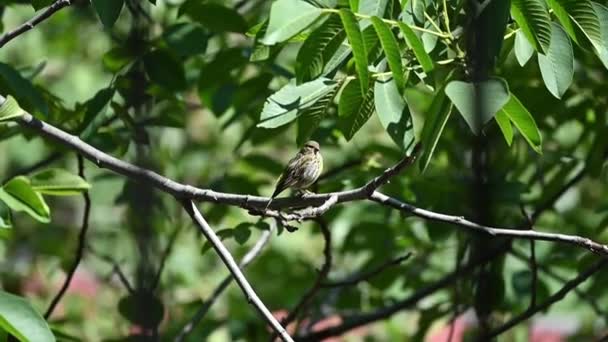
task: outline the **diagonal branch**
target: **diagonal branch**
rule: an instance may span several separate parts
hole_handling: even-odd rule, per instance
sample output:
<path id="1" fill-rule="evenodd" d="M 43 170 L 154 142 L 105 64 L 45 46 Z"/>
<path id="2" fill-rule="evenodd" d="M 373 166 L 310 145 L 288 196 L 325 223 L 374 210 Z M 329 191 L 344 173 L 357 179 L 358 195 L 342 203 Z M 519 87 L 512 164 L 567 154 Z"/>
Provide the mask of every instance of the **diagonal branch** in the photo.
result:
<path id="1" fill-rule="evenodd" d="M 22 34 L 32 29 L 37 25 L 43 21 L 49 18 L 56 12 L 65 7 L 71 5 L 71 0 L 57 0 L 49 6 L 41 13 L 28 21 L 24 23 L 15 29 L 0 36 L 0 48 L 13 39 Z"/>
<path id="2" fill-rule="evenodd" d="M 322 283 L 322 287 L 339 287 L 352 286 L 364 281 L 368 280 L 388 269 L 399 265 L 403 262 L 411 257 L 413 253 L 409 252 L 404 255 L 393 259 L 390 259 L 373 269 L 369 271 L 364 272 L 360 272 L 347 277 L 345 279 Z"/>
<path id="3" fill-rule="evenodd" d="M 378 192 L 374 192 L 370 197 L 371 200 L 417 216 L 423 218 L 433 221 L 448 223 L 475 232 L 486 234 L 495 237 L 507 237 L 528 240 L 537 240 L 558 242 L 582 247 L 594 253 L 608 257 L 608 245 L 601 244 L 590 239 L 581 236 L 564 234 L 542 232 L 530 230 L 509 229 L 492 227 L 479 224 L 468 220 L 461 216 L 455 216 L 438 213 L 416 207 L 412 205 L 398 200 Z"/>
<path id="4" fill-rule="evenodd" d="M 228 250 L 223 244 L 219 238 L 208 224 L 197 208 L 194 202 L 190 200 L 183 200 L 182 204 L 184 208 L 199 228 L 204 236 L 211 244 L 226 266 L 246 296 L 248 302 L 253 305 L 270 325 L 275 332 L 280 336 L 283 341 L 293 342 L 293 339 L 288 335 L 286 331 L 267 308 L 257 295 L 241 271 L 238 265 Z"/>
<path id="5" fill-rule="evenodd" d="M 66 292 L 83 257 L 86 244 L 86 235 L 88 230 L 91 205 L 91 201 L 87 190 L 83 192 L 84 206 L 84 210 L 82 224 L 78 238 L 78 243 L 74 259 L 66 276 L 66 278 L 61 288 L 51 302 L 44 316 L 47 320 L 52 314 L 54 310 Z M 84 158 L 80 155 L 78 155 L 78 162 L 79 174 L 81 178 L 85 179 L 84 170 Z"/>
<path id="6" fill-rule="evenodd" d="M 475 260 L 472 260 L 458 269 L 449 273 L 433 283 L 420 289 L 410 296 L 393 304 L 385 306 L 374 311 L 355 315 L 350 317 L 346 317 L 343 323 L 339 325 L 330 327 L 304 335 L 298 336 L 296 338 L 299 342 L 312 341 L 319 341 L 334 336 L 339 336 L 354 329 L 377 321 L 386 319 L 398 312 L 412 307 L 424 298 L 448 286 L 452 285 L 454 281 L 469 274 L 481 264 L 485 263 L 504 253 L 509 248 L 509 244 L 502 244 L 501 246 L 488 252 L 489 253 Z"/>
<path id="7" fill-rule="evenodd" d="M 196 326 L 197 326 L 220 296 L 228 287 L 234 278 L 230 275 L 227 276 L 213 292 L 211 296 L 206 300 L 188 323 L 184 326 L 179 334 L 175 337 L 175 342 L 179 342 L 184 341 Z M 269 241 L 274 229 L 265 230 L 255 244 L 247 253 L 239 263 L 239 267 L 243 269 L 249 265 L 262 251 Z"/>
<path id="8" fill-rule="evenodd" d="M 491 340 L 495 337 L 505 332 L 531 317 L 535 314 L 548 308 L 555 303 L 562 300 L 569 292 L 575 289 L 602 268 L 608 264 L 608 259 L 602 258 L 577 276 L 568 282 L 558 291 L 543 302 L 538 304 L 533 307 L 514 317 L 506 323 L 499 327 L 490 331 L 484 336 L 484 340 Z"/>

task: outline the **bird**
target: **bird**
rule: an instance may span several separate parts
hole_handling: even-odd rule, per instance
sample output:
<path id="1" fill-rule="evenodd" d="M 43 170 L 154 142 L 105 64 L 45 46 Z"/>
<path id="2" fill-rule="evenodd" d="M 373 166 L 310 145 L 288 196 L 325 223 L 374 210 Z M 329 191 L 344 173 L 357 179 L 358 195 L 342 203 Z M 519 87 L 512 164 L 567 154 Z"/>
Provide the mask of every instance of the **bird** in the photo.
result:
<path id="1" fill-rule="evenodd" d="M 296 155 L 289 162 L 278 180 L 273 193 L 265 208 L 266 211 L 274 198 L 289 187 L 297 190 L 304 190 L 312 185 L 317 180 L 323 169 L 323 159 L 320 150 L 320 146 L 318 142 L 312 140 L 305 143 Z"/>

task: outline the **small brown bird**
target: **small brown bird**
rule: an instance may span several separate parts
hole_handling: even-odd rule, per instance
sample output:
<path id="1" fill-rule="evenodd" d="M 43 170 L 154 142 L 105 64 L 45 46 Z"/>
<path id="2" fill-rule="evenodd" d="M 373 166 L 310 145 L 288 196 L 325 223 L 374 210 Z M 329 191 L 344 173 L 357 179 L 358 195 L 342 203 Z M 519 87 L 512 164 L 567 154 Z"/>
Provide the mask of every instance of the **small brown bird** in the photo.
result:
<path id="1" fill-rule="evenodd" d="M 318 178 L 322 171 L 323 165 L 323 160 L 318 142 L 314 141 L 307 141 L 300 151 L 289 162 L 279 179 L 270 200 L 265 209 L 271 204 L 272 200 L 287 188 L 292 188 L 298 190 L 304 190 L 313 184 Z"/>

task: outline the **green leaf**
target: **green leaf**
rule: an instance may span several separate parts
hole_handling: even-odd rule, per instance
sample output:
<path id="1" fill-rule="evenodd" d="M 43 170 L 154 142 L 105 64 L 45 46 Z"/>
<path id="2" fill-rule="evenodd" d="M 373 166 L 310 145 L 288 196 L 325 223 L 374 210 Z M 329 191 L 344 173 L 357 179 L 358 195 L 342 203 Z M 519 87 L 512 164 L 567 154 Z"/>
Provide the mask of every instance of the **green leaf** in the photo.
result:
<path id="1" fill-rule="evenodd" d="M 545 85 L 552 95 L 560 99 L 569 87 L 573 80 L 574 70 L 574 57 L 571 43 L 565 31 L 558 24 L 553 23 L 551 43 L 546 55 L 538 53 L 538 61 L 542 77 Z"/>
<path id="2" fill-rule="evenodd" d="M 415 87 L 406 88 L 404 94 L 410 113 L 412 119 L 415 137 L 417 142 L 421 140 L 426 114 L 431 106 L 433 98 L 433 93 L 429 89 L 422 85 Z"/>
<path id="3" fill-rule="evenodd" d="M 553 9 L 554 13 L 562 25 L 567 34 L 579 45 L 585 47 L 590 43 L 598 49 L 605 48 L 602 44 L 601 30 L 598 15 L 594 9 L 593 2 L 588 0 L 547 0 L 549 6 Z"/>
<path id="4" fill-rule="evenodd" d="M 406 41 L 408 46 L 412 49 L 416 58 L 422 67 L 425 73 L 431 72 L 434 68 L 433 61 L 426 51 L 423 44 L 415 33 L 407 24 L 402 22 L 398 22 L 398 25 Z"/>
<path id="5" fill-rule="evenodd" d="M 186 86 L 186 79 L 183 64 L 168 51 L 163 49 L 157 49 L 147 53 L 143 58 L 144 67 L 148 75 L 153 82 L 162 87 L 171 90 L 183 90 Z"/>
<path id="6" fill-rule="evenodd" d="M 273 3 L 271 8 L 269 24 L 265 36 L 262 40 L 263 44 L 272 45 L 288 40 L 313 24 L 323 13 L 322 9 L 316 7 L 302 0 L 278 0 Z"/>
<path id="7" fill-rule="evenodd" d="M 298 116 L 301 111 L 314 105 L 320 99 L 335 88 L 337 83 L 327 78 L 321 78 L 295 86 L 295 80 L 293 80 L 268 98 L 265 103 L 260 117 L 260 121 L 257 126 L 265 128 L 275 128 L 286 124 L 294 120 Z"/>
<path id="8" fill-rule="evenodd" d="M 536 51 L 545 53 L 549 47 L 551 38 L 551 23 L 549 15 L 541 0 L 512 0 L 511 5 L 511 14 L 513 18 L 519 26 L 528 40 L 532 45 Z"/>
<path id="9" fill-rule="evenodd" d="M 304 42 L 298 52 L 295 69 L 296 78 L 298 84 L 309 81 L 318 77 L 322 74 L 327 63 L 334 55 L 341 45 L 345 38 L 345 34 L 340 17 L 336 15 L 331 15 L 324 23 L 310 34 Z"/>
<path id="10" fill-rule="evenodd" d="M 43 197 L 31 187 L 29 179 L 23 176 L 18 176 L 10 180 L 0 188 L 0 199 L 12 210 L 20 212 L 23 211 L 25 212 L 35 219 L 43 223 L 47 223 L 50 222 L 50 210 Z"/>
<path id="11" fill-rule="evenodd" d="M 415 140 L 413 127 L 411 118 L 405 102 L 399 91 L 393 78 L 389 76 L 381 76 L 376 79 L 374 86 L 374 96 L 375 110 L 382 125 L 392 139 L 401 149 L 406 150 Z"/>
<path id="12" fill-rule="evenodd" d="M 542 139 L 539 130 L 533 117 L 515 96 L 511 92 L 509 100 L 501 110 L 519 130 L 529 144 L 537 153 L 541 154 L 541 149 Z"/>
<path id="13" fill-rule="evenodd" d="M 457 81 L 452 81 L 446 86 L 445 91 L 447 95 L 463 117 L 475 135 L 478 135 L 485 124 L 493 118 L 497 111 L 503 107 L 509 98 L 509 93 L 508 86 L 505 80 L 501 78 L 491 78 L 485 81 L 476 83 Z"/>
<path id="14" fill-rule="evenodd" d="M 22 116 L 24 112 L 19 106 L 17 102 L 13 97 L 9 95 L 5 100 L 0 107 L 0 122 L 9 121 L 15 118 Z"/>
<path id="15" fill-rule="evenodd" d="M 235 241 L 241 245 L 247 242 L 251 235 L 250 223 L 241 223 L 234 228 L 233 233 Z"/>
<path id="16" fill-rule="evenodd" d="M 240 69 L 247 61 L 246 57 L 243 55 L 243 51 L 239 48 L 231 48 L 229 49 L 225 49 L 220 51 L 211 62 L 204 64 L 201 68 L 198 83 L 199 96 L 203 90 L 215 87 L 231 79 L 231 71 Z"/>
<path id="17" fill-rule="evenodd" d="M 373 16 L 383 18 L 386 11 L 386 8 L 389 2 L 388 0 L 360 0 L 356 9 L 351 8 L 355 12 L 368 16 Z M 369 19 L 364 19 L 360 21 L 360 27 L 362 31 L 371 24 Z"/>
<path id="18" fill-rule="evenodd" d="M 367 121 L 373 112 L 374 110 L 374 95 L 373 88 L 369 87 L 365 91 L 365 96 L 362 95 L 359 79 L 353 79 L 348 82 L 342 91 L 339 101 L 339 113 L 340 121 L 339 126 L 345 137 L 348 140 L 352 139 L 355 134 Z"/>
<path id="19" fill-rule="evenodd" d="M 215 3 L 208 3 L 198 0 L 189 0 L 184 3 L 181 6 L 178 13 L 180 16 L 185 14 L 205 27 L 212 31 L 219 32 L 232 32 L 243 33 L 247 31 L 248 25 L 241 15 L 235 10 Z"/>
<path id="20" fill-rule="evenodd" d="M 371 19 L 373 26 L 379 38 L 390 68 L 394 80 L 399 90 L 403 90 L 405 86 L 405 82 L 404 73 L 401 60 L 400 50 L 396 39 L 391 30 L 390 26 L 384 22 L 379 18 L 374 16 Z"/>
<path id="21" fill-rule="evenodd" d="M 124 4 L 124 0 L 91 0 L 92 4 L 100 19 L 104 26 L 109 29 L 112 28 L 119 16 Z"/>
<path id="22" fill-rule="evenodd" d="M 114 96 L 115 90 L 112 88 L 105 88 L 100 90 L 95 94 L 93 98 L 84 103 L 84 107 L 86 108 L 82 122 L 78 131 L 83 132 L 89 125 L 99 114 L 103 114 L 103 111 Z"/>
<path id="23" fill-rule="evenodd" d="M 359 26 L 353 12 L 343 9 L 339 10 L 341 20 L 342 20 L 349 42 L 353 51 L 355 61 L 355 65 L 359 79 L 359 82 L 361 90 L 361 94 L 366 94 L 369 87 L 369 76 L 367 56 L 367 52 Z"/>
<path id="24" fill-rule="evenodd" d="M 599 19 L 602 39 L 601 47 L 596 47 L 596 53 L 602 62 L 604 66 L 608 69 L 608 9 L 606 6 L 593 2 L 592 4 L 595 11 Z"/>
<path id="25" fill-rule="evenodd" d="M 329 109 L 334 102 L 334 99 L 341 87 L 341 83 L 338 83 L 333 89 L 326 94 L 313 105 L 308 108 L 304 109 L 298 118 L 298 131 L 296 141 L 298 145 L 304 144 L 312 135 L 320 123 L 324 116 L 326 116 Z"/>
<path id="26" fill-rule="evenodd" d="M 445 87 L 440 88 L 435 94 L 432 102 L 426 116 L 421 138 L 423 149 L 420 159 L 419 165 L 421 172 L 425 171 L 429 164 L 440 137 L 451 113 L 451 102 L 446 99 Z"/>
<path id="27" fill-rule="evenodd" d="M 16 296 L 7 292 L 0 291 L 0 328 L 14 336 L 20 341 L 25 342 L 52 342 L 56 340 L 44 318 L 23 298 Z"/>
<path id="28" fill-rule="evenodd" d="M 8 94 L 13 96 L 24 110 L 38 117 L 48 118 L 49 114 L 49 108 L 45 99 L 40 92 L 31 82 L 31 81 L 25 78 L 16 70 L 8 64 L 0 63 L 0 93 L 6 96 Z"/>
<path id="29" fill-rule="evenodd" d="M 80 176 L 74 175 L 62 169 L 51 168 L 37 173 L 31 176 L 31 186 L 33 190 L 39 193 L 48 195 L 65 196 L 75 195 L 88 190 L 92 187 L 82 178 Z"/>
<path id="30" fill-rule="evenodd" d="M 120 299 L 118 306 L 120 314 L 131 322 L 146 329 L 152 329 L 160 324 L 163 319 L 165 311 L 161 300 L 151 292 L 144 290 L 139 290 Z"/>
<path id="31" fill-rule="evenodd" d="M 203 29 L 201 25 L 193 23 L 178 23 L 171 26 L 166 29 L 163 34 L 163 38 L 172 52 L 177 55 L 184 57 L 192 56 L 204 53 L 207 47 L 207 40 L 208 34 L 205 29 Z"/>
<path id="32" fill-rule="evenodd" d="M 499 110 L 494 117 L 500 129 L 504 136 L 508 146 L 511 146 L 513 139 L 513 129 L 511 123 L 509 119 L 506 115 L 504 111 L 500 110 Z"/>
<path id="33" fill-rule="evenodd" d="M 515 36 L 514 50 L 516 58 L 520 66 L 524 66 L 532 56 L 534 52 L 534 48 L 533 47 L 526 38 L 522 30 L 518 30 Z"/>

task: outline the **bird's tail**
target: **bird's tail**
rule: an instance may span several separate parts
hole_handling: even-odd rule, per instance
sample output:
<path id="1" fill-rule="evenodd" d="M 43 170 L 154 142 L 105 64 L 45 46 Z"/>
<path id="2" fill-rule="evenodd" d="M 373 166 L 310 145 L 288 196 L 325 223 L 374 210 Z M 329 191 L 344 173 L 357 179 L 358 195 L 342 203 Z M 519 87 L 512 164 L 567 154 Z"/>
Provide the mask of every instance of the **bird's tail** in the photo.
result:
<path id="1" fill-rule="evenodd" d="M 271 196 L 264 209 L 264 211 L 267 211 L 274 198 L 274 196 Z"/>

